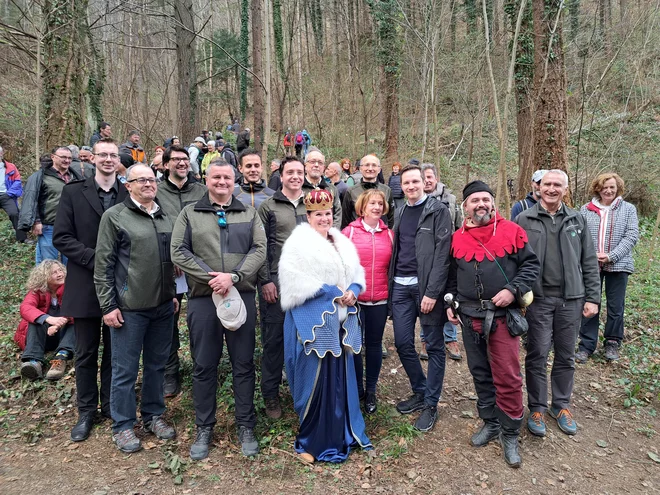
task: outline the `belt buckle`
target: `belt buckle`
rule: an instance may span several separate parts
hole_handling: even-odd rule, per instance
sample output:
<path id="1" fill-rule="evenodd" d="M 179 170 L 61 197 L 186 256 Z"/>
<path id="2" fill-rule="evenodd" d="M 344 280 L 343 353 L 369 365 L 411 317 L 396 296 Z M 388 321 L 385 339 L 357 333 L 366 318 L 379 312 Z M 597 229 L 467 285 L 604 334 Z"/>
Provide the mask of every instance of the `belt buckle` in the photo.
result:
<path id="1" fill-rule="evenodd" d="M 479 299 L 480 303 L 481 309 L 483 311 L 487 311 L 488 309 L 487 305 L 485 304 L 489 301 Z"/>

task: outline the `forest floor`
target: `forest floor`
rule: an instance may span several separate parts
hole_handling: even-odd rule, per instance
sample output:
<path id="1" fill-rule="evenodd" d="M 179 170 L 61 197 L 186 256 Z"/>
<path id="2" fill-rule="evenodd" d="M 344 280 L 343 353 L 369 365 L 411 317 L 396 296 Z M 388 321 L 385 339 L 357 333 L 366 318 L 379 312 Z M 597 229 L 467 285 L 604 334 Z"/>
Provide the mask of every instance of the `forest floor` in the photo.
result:
<path id="1" fill-rule="evenodd" d="M 77 417 L 75 406 L 75 378 L 72 370 L 58 383 L 22 381 L 18 374 L 19 356 L 11 339 L 17 320 L 17 308 L 33 254 L 29 247 L 13 244 L 6 221 L 0 225 L 0 349 L 0 493 L 8 495 L 29 493 L 110 495 L 115 494 L 298 493 L 414 493 L 463 494 L 539 493 L 612 494 L 660 492 L 660 418 L 660 289 L 657 284 L 660 269 L 651 266 L 650 274 L 643 271 L 630 278 L 626 340 L 621 361 L 608 364 L 599 353 L 585 365 L 578 365 L 571 408 L 578 423 L 579 433 L 572 438 L 559 431 L 555 421 L 547 417 L 548 436 L 537 439 L 524 429 L 520 439 L 523 466 L 518 470 L 506 467 L 498 443 L 477 450 L 467 443 L 470 436 L 478 427 L 473 383 L 465 361 L 448 361 L 438 421 L 433 431 L 422 435 L 411 428 L 415 417 L 398 415 L 393 405 L 409 394 L 409 383 L 396 354 L 389 322 L 385 338 L 391 355 L 384 360 L 379 387 L 379 412 L 367 418 L 367 432 L 375 447 L 372 452 L 354 451 L 346 463 L 305 465 L 295 457 L 292 445 L 298 423 L 287 390 L 283 387 L 285 416 L 279 421 L 266 420 L 259 390 L 255 396 L 261 453 L 253 458 L 242 457 L 235 433 L 230 367 L 225 355 L 221 363 L 214 448 L 205 462 L 192 462 L 187 454 L 195 433 L 190 382 L 191 362 L 182 318 L 182 352 L 184 387 L 182 394 L 168 402 L 166 417 L 175 423 L 178 434 L 176 441 L 162 442 L 136 428 L 145 448 L 131 456 L 119 452 L 112 443 L 109 420 L 96 425 L 88 441 L 73 444 L 68 437 Z M 644 240 L 638 251 L 638 264 L 645 264 Z"/>

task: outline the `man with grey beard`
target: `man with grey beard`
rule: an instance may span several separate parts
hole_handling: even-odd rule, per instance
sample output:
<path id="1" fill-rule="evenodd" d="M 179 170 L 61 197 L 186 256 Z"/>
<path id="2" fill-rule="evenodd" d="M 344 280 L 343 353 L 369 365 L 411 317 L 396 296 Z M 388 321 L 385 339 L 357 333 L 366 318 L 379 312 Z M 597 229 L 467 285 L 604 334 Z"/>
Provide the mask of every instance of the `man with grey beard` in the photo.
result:
<path id="1" fill-rule="evenodd" d="M 465 222 L 452 236 L 451 259 L 447 290 L 459 304 L 458 309 L 447 308 L 448 320 L 457 326 L 461 322 L 469 370 L 472 374 L 478 399 L 477 404 L 478 414 L 484 422 L 482 428 L 470 438 L 471 445 L 481 447 L 498 438 L 502 444 L 505 461 L 510 467 L 520 467 L 521 460 L 518 450 L 518 438 L 523 420 L 524 407 L 519 358 L 519 336 L 512 336 L 507 321 L 507 311 L 519 311 L 518 296 L 530 291 L 540 271 L 539 261 L 529 245 L 525 231 L 518 225 L 499 216 L 495 209 L 493 191 L 483 181 L 472 181 L 463 190 Z"/>

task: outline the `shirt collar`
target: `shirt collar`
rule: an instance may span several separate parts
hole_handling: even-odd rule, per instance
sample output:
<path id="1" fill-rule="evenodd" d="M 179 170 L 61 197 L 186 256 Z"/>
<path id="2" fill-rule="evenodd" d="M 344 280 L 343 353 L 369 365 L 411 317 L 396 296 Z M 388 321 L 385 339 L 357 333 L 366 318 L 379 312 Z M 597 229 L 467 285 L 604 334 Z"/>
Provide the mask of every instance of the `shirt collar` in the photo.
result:
<path id="1" fill-rule="evenodd" d="M 150 211 L 131 196 L 131 199 L 136 206 L 142 211 L 153 217 L 154 214 L 160 210 L 160 208 L 158 204 L 155 201 L 151 204 L 153 204 L 153 209 Z"/>
<path id="2" fill-rule="evenodd" d="M 422 197 L 414 204 L 412 205 L 407 201 L 408 206 L 417 206 L 421 204 L 427 199 L 428 196 L 425 192 Z"/>

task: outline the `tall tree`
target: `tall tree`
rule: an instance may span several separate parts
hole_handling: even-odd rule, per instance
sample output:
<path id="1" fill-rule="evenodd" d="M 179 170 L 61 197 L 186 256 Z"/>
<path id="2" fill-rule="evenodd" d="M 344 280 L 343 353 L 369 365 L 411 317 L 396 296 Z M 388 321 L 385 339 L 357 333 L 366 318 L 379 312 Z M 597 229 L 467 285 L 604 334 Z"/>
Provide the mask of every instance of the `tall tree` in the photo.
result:
<path id="1" fill-rule="evenodd" d="M 399 93 L 401 70 L 401 39 L 399 31 L 399 20 L 400 12 L 398 0 L 368 0 L 371 10 L 378 38 L 378 61 L 383 73 L 382 82 L 382 92 L 385 96 L 385 120 L 386 124 L 385 141 L 385 160 L 394 162 L 398 157 L 399 123 Z"/>
<path id="2" fill-rule="evenodd" d="M 192 141 L 199 129 L 199 118 L 196 65 L 195 34 L 193 14 L 193 0 L 175 0 L 174 6 L 176 45 L 178 80 L 178 121 L 181 128 L 180 132 L 182 139 L 186 142 Z"/>
<path id="3" fill-rule="evenodd" d="M 560 21 L 562 0 L 533 0 L 534 58 L 534 115 L 534 142 L 533 163 L 537 169 L 560 169 L 566 171 L 568 162 L 567 149 L 567 112 L 565 66 L 562 42 L 562 26 Z"/>
<path id="4" fill-rule="evenodd" d="M 45 0 L 42 5 L 43 31 L 43 64 L 41 105 L 43 110 L 43 144 L 47 150 L 57 145 L 83 142 L 85 135 L 85 119 L 87 115 L 87 108 L 85 95 L 88 76 L 85 59 L 89 48 L 87 35 L 88 31 L 87 14 L 88 0 L 78 0 L 74 2 L 67 0 Z"/>
<path id="5" fill-rule="evenodd" d="M 253 104 L 254 126 L 254 146 L 260 155 L 263 146 L 264 130 L 264 97 L 262 57 L 263 41 L 263 25 L 262 21 L 263 9 L 263 0 L 251 0 L 252 30 L 252 59 L 253 81 Z"/>
<path id="6" fill-rule="evenodd" d="M 241 0 L 241 19 L 240 42 L 240 64 L 244 67 L 248 67 L 249 61 L 249 29 L 248 25 L 249 21 L 249 0 Z M 241 120 L 244 120 L 247 108 L 247 71 L 242 68 L 240 71 L 240 114 Z"/>

